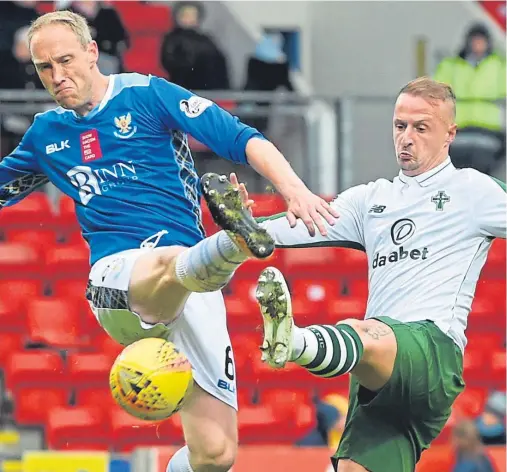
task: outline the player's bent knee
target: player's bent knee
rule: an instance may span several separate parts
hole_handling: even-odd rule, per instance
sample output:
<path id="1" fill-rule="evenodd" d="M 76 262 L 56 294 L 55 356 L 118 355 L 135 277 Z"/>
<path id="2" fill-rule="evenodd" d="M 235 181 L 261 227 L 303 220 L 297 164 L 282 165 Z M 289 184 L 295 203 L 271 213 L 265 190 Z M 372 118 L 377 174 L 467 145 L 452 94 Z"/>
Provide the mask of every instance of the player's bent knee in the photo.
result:
<path id="1" fill-rule="evenodd" d="M 237 452 L 237 444 L 224 437 L 220 439 L 216 438 L 200 445 L 198 449 L 191 449 L 192 462 L 192 466 L 199 470 L 204 470 L 207 472 L 228 472 L 234 464 Z"/>
<path id="2" fill-rule="evenodd" d="M 359 464 L 349 459 L 341 459 L 338 461 L 338 465 L 337 472 L 368 472 L 368 470 Z"/>

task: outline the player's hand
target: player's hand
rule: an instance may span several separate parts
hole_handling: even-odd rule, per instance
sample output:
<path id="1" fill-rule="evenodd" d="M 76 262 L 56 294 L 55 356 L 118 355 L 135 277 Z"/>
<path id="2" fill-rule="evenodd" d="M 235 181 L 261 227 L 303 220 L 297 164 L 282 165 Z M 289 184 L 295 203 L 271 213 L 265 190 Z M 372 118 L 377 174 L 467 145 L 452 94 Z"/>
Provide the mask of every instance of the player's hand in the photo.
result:
<path id="1" fill-rule="evenodd" d="M 239 190 L 240 196 L 244 206 L 249 210 L 252 215 L 253 213 L 252 208 L 255 202 L 249 198 L 248 192 L 244 184 L 239 182 L 235 173 L 230 173 L 230 181 L 233 186 Z"/>
<path id="2" fill-rule="evenodd" d="M 324 220 L 331 226 L 335 224 L 335 220 L 339 217 L 338 213 L 330 204 L 320 197 L 314 194 L 305 187 L 302 189 L 300 188 L 291 195 L 286 198 L 288 206 L 286 218 L 293 229 L 297 223 L 297 218 L 301 219 L 307 228 L 310 236 L 316 236 L 315 225 L 322 236 L 326 236 L 327 232 Z"/>

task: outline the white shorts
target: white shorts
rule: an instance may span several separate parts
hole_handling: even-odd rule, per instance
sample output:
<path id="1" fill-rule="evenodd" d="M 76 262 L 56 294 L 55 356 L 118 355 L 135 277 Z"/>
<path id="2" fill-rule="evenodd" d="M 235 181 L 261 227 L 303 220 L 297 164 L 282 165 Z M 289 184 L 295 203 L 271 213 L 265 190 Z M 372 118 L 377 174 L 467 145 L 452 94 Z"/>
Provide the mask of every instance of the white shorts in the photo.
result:
<path id="1" fill-rule="evenodd" d="M 133 266 L 139 256 L 155 249 L 142 248 L 124 251 L 101 259 L 95 263 L 91 269 L 87 291 L 87 298 L 96 317 L 106 332 L 119 343 L 126 346 L 142 338 L 153 337 L 162 338 L 172 342 L 187 356 L 192 365 L 195 382 L 208 393 L 237 410 L 236 379 L 235 366 L 231 344 L 227 329 L 225 305 L 221 291 L 206 293 L 191 293 L 182 312 L 174 321 L 167 325 L 161 323 L 149 324 L 142 321 L 139 315 L 129 310 L 128 293 L 129 283 Z"/>

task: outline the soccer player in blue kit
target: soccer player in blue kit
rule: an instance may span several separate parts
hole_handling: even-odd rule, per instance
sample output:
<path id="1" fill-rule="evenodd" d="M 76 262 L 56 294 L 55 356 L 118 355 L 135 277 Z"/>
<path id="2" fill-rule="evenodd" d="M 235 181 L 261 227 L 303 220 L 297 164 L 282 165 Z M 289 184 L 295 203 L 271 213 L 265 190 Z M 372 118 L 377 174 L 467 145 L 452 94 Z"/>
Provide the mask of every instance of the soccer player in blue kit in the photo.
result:
<path id="1" fill-rule="evenodd" d="M 37 115 L 17 148 L 0 162 L 0 207 L 16 203 L 37 187 L 49 181 L 75 201 L 77 217 L 91 252 L 91 268 L 86 296 L 100 324 L 119 343 L 127 345 L 144 337 L 161 337 L 173 342 L 187 355 L 193 366 L 196 387 L 180 412 L 187 445 L 175 454 L 166 469 L 170 472 L 227 471 L 233 466 L 237 448 L 237 403 L 234 365 L 221 289 L 229 281 L 237 267 L 250 257 L 266 258 L 274 250 L 274 242 L 246 211 L 238 220 L 224 221 L 224 230 L 206 239 L 201 223 L 199 180 L 190 154 L 186 133 L 190 133 L 219 155 L 239 164 L 249 164 L 272 183 L 287 201 L 289 222 L 295 226 L 297 217 L 305 222 L 310 234 L 325 232 L 324 220 L 332 224 L 337 214 L 326 202 L 309 191 L 277 149 L 256 130 L 245 125 L 210 101 L 157 77 L 137 74 L 102 75 L 97 67 L 98 51 L 85 20 L 74 13 L 59 11 L 40 16 L 30 27 L 29 38 L 32 59 L 42 82 L 60 107 Z"/>

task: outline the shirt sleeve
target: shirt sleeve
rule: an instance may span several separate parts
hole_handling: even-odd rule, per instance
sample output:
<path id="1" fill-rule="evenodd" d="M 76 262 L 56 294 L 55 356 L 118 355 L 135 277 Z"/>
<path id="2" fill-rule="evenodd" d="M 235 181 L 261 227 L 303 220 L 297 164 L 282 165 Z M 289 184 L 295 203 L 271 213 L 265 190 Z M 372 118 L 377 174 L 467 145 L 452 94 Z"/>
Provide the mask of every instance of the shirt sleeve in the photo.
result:
<path id="1" fill-rule="evenodd" d="M 477 223 L 480 234 L 487 237 L 493 237 L 506 238 L 507 208 L 507 196 L 505 183 L 501 181 L 483 174 L 476 173 L 479 175 L 478 180 L 478 185 L 475 185 L 474 210 L 474 216 Z"/>
<path id="2" fill-rule="evenodd" d="M 323 237 L 317 229 L 315 237 L 310 236 L 306 227 L 302 221 L 298 219 L 297 226 L 291 228 L 284 214 L 275 215 L 267 218 L 258 218 L 262 225 L 275 240 L 276 246 L 281 248 L 288 247 L 328 247 L 335 246 L 348 247 L 365 251 L 364 228 L 364 213 L 366 192 L 368 187 L 364 184 L 351 188 L 340 194 L 330 205 L 338 211 L 340 216 L 335 220 L 335 224 L 332 226 L 325 222 L 325 226 L 327 230 L 327 236 Z"/>
<path id="3" fill-rule="evenodd" d="M 14 151 L 0 161 L 0 208 L 17 203 L 38 187 L 50 181 L 41 170 L 38 163 L 35 149 L 32 144 L 33 124 Z"/>
<path id="4" fill-rule="evenodd" d="M 177 85 L 160 78 L 152 77 L 151 85 L 157 98 L 158 111 L 164 124 L 170 129 L 177 129 L 189 134 L 199 141 L 207 146 L 218 155 L 237 163 L 248 164 L 247 157 L 245 152 L 247 143 L 253 137 L 264 139 L 263 135 L 255 129 L 246 125 L 213 102 L 197 95 Z"/>

